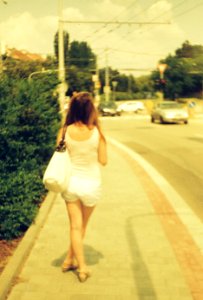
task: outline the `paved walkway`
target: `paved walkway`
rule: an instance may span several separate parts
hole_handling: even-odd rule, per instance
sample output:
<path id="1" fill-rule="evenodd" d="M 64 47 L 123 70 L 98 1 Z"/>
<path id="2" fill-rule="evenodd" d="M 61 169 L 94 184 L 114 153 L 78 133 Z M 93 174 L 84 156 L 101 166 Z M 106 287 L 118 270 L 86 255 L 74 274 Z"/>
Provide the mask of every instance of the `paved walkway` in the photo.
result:
<path id="1" fill-rule="evenodd" d="M 109 145 L 109 165 L 102 169 L 104 188 L 103 197 L 92 217 L 85 241 L 85 254 L 93 275 L 84 283 L 80 283 L 73 272 L 61 273 L 61 265 L 65 257 L 68 244 L 68 221 L 63 200 L 58 195 L 46 221 L 35 242 L 33 248 L 22 269 L 9 295 L 8 300 L 101 300 L 170 300 L 203 300 L 203 261 L 202 252 L 203 246 L 200 240 L 203 229 L 201 224 L 189 209 L 179 199 L 176 203 L 172 203 L 169 198 L 176 199 L 169 188 L 167 197 L 163 191 L 168 188 L 164 181 L 158 180 L 158 176 L 151 178 L 145 168 L 122 148 L 118 148 L 117 145 Z M 160 184 L 155 184 L 154 180 Z"/>

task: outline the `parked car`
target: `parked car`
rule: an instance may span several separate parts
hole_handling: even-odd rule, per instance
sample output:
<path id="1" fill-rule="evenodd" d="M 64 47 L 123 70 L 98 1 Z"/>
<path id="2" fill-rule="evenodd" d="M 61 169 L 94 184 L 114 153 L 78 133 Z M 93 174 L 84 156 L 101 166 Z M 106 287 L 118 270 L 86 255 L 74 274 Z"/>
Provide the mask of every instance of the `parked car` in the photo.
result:
<path id="1" fill-rule="evenodd" d="M 111 108 L 105 107 L 101 109 L 100 112 L 102 116 L 114 116 L 118 115 L 118 114 L 115 108 Z"/>
<path id="2" fill-rule="evenodd" d="M 145 109 L 144 104 L 140 101 L 128 101 L 128 102 L 121 104 L 118 106 L 117 111 L 120 115 L 121 114 L 125 112 L 128 113 L 136 113 Z"/>
<path id="3" fill-rule="evenodd" d="M 117 108 L 116 104 L 115 104 L 112 102 L 108 103 L 103 103 L 99 105 L 98 109 L 99 113 L 103 116 L 115 116 L 120 114 L 117 112 Z"/>
<path id="4" fill-rule="evenodd" d="M 186 125 L 188 122 L 188 112 L 183 108 L 181 104 L 173 101 L 165 101 L 158 103 L 154 109 L 152 110 L 151 117 L 151 122 L 154 123 L 155 121 L 159 121 L 161 123 L 175 123 L 184 122 Z"/>

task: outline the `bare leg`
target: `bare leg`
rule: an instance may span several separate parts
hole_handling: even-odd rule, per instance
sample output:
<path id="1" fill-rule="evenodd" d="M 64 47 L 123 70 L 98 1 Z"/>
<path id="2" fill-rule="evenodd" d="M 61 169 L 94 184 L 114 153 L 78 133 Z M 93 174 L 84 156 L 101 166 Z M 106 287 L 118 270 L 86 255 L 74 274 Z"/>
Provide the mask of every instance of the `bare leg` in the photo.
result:
<path id="1" fill-rule="evenodd" d="M 67 208 L 70 220 L 70 227 L 71 243 L 67 256 L 65 260 L 65 264 L 76 264 L 74 263 L 73 263 L 74 255 L 77 260 L 79 265 L 79 268 L 82 269 L 85 267 L 84 259 L 83 246 L 82 241 L 85 235 L 86 230 L 89 219 L 94 209 L 94 207 L 88 207 L 84 206 L 79 200 L 76 202 L 67 204 Z M 81 253 L 79 254 L 82 258 L 81 263 L 78 261 L 77 254 L 74 252 Z"/>
<path id="2" fill-rule="evenodd" d="M 86 231 L 87 225 L 91 215 L 92 215 L 92 214 L 94 210 L 95 206 L 91 207 L 89 207 L 82 205 L 82 209 L 83 221 L 82 233 L 83 237 L 84 238 Z"/>
<path id="3" fill-rule="evenodd" d="M 83 219 L 81 202 L 78 200 L 79 201 L 71 202 L 67 203 L 67 206 L 70 223 L 70 238 L 72 251 L 72 255 L 74 251 L 74 255 L 78 263 L 80 268 L 85 268 L 85 263 L 83 250 L 82 239 L 82 231 Z"/>

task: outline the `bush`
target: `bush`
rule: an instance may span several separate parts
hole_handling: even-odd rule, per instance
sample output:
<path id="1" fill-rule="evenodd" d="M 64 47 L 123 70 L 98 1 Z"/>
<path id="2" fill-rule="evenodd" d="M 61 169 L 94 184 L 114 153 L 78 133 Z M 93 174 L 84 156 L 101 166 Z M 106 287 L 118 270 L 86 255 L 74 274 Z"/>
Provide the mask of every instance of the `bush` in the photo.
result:
<path id="1" fill-rule="evenodd" d="M 114 96 L 115 96 L 116 103 L 117 101 L 132 100 L 148 99 L 149 97 L 149 95 L 154 98 L 154 94 L 153 93 L 145 92 L 130 93 L 124 92 L 116 92 Z M 105 101 L 105 94 L 103 94 L 99 97 L 101 98 L 101 102 Z M 113 101 L 113 92 L 111 92 L 110 97 L 110 101 Z"/>
<path id="2" fill-rule="evenodd" d="M 37 206 L 40 201 L 42 193 L 44 192 L 41 183 L 41 179 L 37 171 L 33 172 L 29 172 L 25 169 L 21 169 L 14 173 L 10 173 L 7 177 L 1 179 L 1 186 L 0 197 L 1 201 L 0 214 L 1 221 L 0 232 L 0 238 L 11 239 L 19 236 L 23 232 L 27 229 L 32 222 L 37 212 Z"/>
<path id="3" fill-rule="evenodd" d="M 0 196 L 0 239 L 11 239 L 22 235 L 31 224 L 36 215 L 39 204 L 42 199 L 42 195 L 46 192 L 42 184 L 42 176 L 47 163 L 52 153 L 55 144 L 57 131 L 60 123 L 59 108 L 56 97 L 53 96 L 53 91 L 57 84 L 57 80 L 48 81 L 36 81 L 31 84 L 24 80 L 12 80 L 7 77 L 3 77 L 0 82 L 0 106 L 1 112 L 0 121 L 1 125 L 0 134 L 0 166 L 1 178 L 0 183 L 1 187 Z"/>

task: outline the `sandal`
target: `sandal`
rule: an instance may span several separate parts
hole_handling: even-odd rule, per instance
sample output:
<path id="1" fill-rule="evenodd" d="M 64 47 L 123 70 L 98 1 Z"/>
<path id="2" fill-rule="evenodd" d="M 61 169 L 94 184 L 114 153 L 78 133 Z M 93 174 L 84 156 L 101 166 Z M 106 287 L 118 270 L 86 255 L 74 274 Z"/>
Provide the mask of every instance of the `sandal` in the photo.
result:
<path id="1" fill-rule="evenodd" d="M 62 268 L 62 272 L 71 271 L 76 270 L 78 267 L 77 263 L 72 263 L 65 261 L 64 261 L 61 267 Z"/>
<path id="2" fill-rule="evenodd" d="M 90 271 L 88 270 L 77 270 L 78 278 L 80 282 L 85 282 L 91 275 Z"/>

